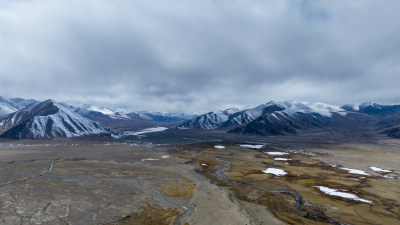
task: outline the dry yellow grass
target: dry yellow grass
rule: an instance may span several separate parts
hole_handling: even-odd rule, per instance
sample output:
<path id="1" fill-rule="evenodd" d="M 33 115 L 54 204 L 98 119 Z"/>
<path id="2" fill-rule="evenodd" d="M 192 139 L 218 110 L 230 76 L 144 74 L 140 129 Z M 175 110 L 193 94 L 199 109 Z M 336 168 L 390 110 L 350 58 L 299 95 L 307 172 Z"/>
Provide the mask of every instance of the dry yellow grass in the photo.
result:
<path id="1" fill-rule="evenodd" d="M 119 219 L 112 223 L 106 223 L 102 222 L 98 224 L 105 225 L 117 224 L 120 225 L 170 225 L 174 224 L 174 220 L 182 214 L 174 209 L 164 209 L 159 206 L 147 204 L 146 206 L 142 206 L 138 211 L 127 216 Z"/>
<path id="2" fill-rule="evenodd" d="M 354 224 L 399 224 L 400 218 L 400 209 L 397 203 L 400 195 L 398 179 L 390 179 L 382 178 L 382 175 L 376 176 L 369 176 L 364 179 L 355 179 L 361 176 L 347 173 L 347 171 L 332 167 L 325 161 L 327 157 L 304 155 L 291 155 L 292 160 L 287 162 L 274 161 L 274 157 L 262 154 L 256 151 L 244 151 L 235 147 L 226 146 L 227 151 L 194 150 L 196 157 L 190 158 L 196 162 L 196 166 L 204 175 L 213 180 L 216 184 L 227 187 L 240 199 L 265 206 L 278 218 L 290 224 L 324 224 L 329 223 L 328 216 L 340 222 Z M 373 202 L 372 204 L 326 195 L 317 190 L 314 186 L 324 186 L 337 189 L 342 189 Z M 303 211 L 296 210 L 295 196 L 287 193 L 277 193 L 251 188 L 258 187 L 267 189 L 293 190 L 302 195 L 305 200 L 302 205 Z M 224 174 L 228 180 L 238 182 L 242 185 L 227 181 L 223 181 L 216 175 L 216 171 L 223 166 L 222 160 L 229 161 L 228 167 Z M 269 167 L 284 169 L 288 174 L 281 177 L 277 177 L 271 174 L 262 173 L 261 170 Z M 362 148 L 355 152 L 348 151 L 344 153 L 339 150 L 333 152 L 337 155 L 349 158 L 358 156 Z M 357 157 L 356 164 L 376 165 L 380 158 L 378 149 L 376 155 L 377 160 L 372 163 L 368 160 L 364 161 Z M 197 166 L 203 163 L 208 166 Z M 313 215 L 322 215 L 317 218 Z M 214 159 L 221 159 L 220 162 Z"/>
<path id="3" fill-rule="evenodd" d="M 181 185 L 171 184 L 163 184 L 159 186 L 156 186 L 152 187 L 163 192 L 161 193 L 166 196 L 178 197 L 189 198 L 193 196 L 196 185 L 194 184 L 185 184 Z"/>

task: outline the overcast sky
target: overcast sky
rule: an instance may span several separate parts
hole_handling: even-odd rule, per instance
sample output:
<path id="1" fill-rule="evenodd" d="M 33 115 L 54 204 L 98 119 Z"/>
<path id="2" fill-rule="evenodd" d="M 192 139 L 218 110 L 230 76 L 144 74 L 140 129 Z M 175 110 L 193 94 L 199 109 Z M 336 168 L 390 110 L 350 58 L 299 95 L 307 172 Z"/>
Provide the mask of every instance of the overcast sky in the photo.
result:
<path id="1" fill-rule="evenodd" d="M 50 98 L 60 101 L 86 102 L 114 107 L 127 106 L 140 110 L 198 113 L 235 106 L 254 106 L 272 100 L 316 101 L 340 105 L 346 103 L 371 101 L 383 103 L 400 103 L 400 0 L 356 0 L 352 1 L 310 0 L 268 0 L 147 0 L 139 1 L 129 0 L 0 0 L 0 96 L 34 98 L 41 100 Z"/>

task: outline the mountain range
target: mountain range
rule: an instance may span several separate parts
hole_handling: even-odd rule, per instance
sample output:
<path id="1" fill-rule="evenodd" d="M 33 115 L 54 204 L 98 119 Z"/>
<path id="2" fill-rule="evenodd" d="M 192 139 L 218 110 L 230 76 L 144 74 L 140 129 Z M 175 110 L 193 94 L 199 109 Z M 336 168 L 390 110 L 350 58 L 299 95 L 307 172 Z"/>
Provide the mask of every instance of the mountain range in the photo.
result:
<path id="1" fill-rule="evenodd" d="M 312 132 L 318 129 L 331 129 L 339 131 L 350 130 L 357 132 L 368 130 L 394 138 L 400 138 L 400 105 L 382 105 L 375 103 L 352 104 L 337 106 L 320 103 L 296 102 L 291 101 L 277 102 L 273 101 L 251 108 L 242 109 L 232 108 L 211 112 L 196 116 L 181 114 L 155 113 L 143 111 L 139 112 L 109 109 L 105 107 L 82 104 L 59 103 L 52 100 L 41 102 L 31 99 L 13 98 L 7 99 L 0 96 L 0 131 L 1 137 L 18 139 L 25 138 L 64 138 L 95 135 L 106 135 L 160 126 L 175 127 L 181 130 L 186 129 L 223 130 L 231 133 L 261 135 L 277 135 L 296 134 L 302 132 Z"/>
<path id="2" fill-rule="evenodd" d="M 255 107 L 242 110 L 234 109 L 223 110 L 215 112 L 210 112 L 193 118 L 185 122 L 178 126 L 179 129 L 191 129 L 195 128 L 202 129 L 222 129 L 232 133 L 264 135 L 276 135 L 295 134 L 301 131 L 311 131 L 318 128 L 326 128 L 338 130 L 362 130 L 367 129 L 396 138 L 400 138 L 400 105 L 382 105 L 374 103 L 365 103 L 358 105 L 345 105 L 340 107 L 323 103 L 312 103 L 304 102 L 302 103 L 290 101 L 279 102 L 272 101 Z"/>
<path id="3" fill-rule="evenodd" d="M 27 100 L 20 98 L 13 98 L 7 99 L 0 96 L 0 131 L 1 137 L 18 139 L 25 138 L 64 138 L 105 134 L 109 135 L 112 132 L 119 132 L 135 130 L 158 126 L 175 126 L 190 117 L 190 115 L 180 114 L 161 113 L 157 112 L 155 113 L 144 111 L 138 112 L 109 109 L 105 107 L 82 104 L 59 103 L 52 100 L 41 102 L 33 99 Z"/>

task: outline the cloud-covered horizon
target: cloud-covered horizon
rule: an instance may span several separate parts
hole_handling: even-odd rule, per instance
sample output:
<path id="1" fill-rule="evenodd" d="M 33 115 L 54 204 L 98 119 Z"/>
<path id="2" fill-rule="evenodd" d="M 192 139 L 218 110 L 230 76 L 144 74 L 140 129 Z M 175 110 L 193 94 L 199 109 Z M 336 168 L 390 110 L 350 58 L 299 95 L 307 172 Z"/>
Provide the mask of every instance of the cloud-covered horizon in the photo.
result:
<path id="1" fill-rule="evenodd" d="M 137 1 L 77 0 L 58 1 L 50 0 L 2 0 L 0 6 L 0 81 L 2 85 L 0 96 L 45 99 L 51 98 L 60 101 L 72 101 L 106 105 L 111 107 L 128 106 L 138 110 L 181 112 L 204 112 L 232 106 L 254 106 L 272 100 L 316 101 L 340 105 L 347 103 L 371 101 L 382 103 L 400 103 L 398 88 L 400 81 L 400 17 L 398 13 L 400 1 L 392 0 L 376 1 L 372 0 L 352 1 L 305 0 L 301 1 L 213 0 L 164 1 L 158 0 Z"/>

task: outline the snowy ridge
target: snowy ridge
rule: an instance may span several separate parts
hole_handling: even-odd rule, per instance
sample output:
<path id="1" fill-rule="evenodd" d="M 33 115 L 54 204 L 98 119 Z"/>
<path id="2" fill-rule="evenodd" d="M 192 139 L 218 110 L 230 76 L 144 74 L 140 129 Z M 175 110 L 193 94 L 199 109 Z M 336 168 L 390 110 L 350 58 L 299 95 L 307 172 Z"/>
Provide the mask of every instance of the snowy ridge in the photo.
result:
<path id="1" fill-rule="evenodd" d="M 88 135 L 92 135 L 104 133 L 109 133 L 109 131 L 100 124 L 83 117 L 76 113 L 71 111 L 62 105 L 52 100 L 48 100 L 32 107 L 21 110 L 9 115 L 4 119 L 2 120 L 1 125 L 2 129 L 8 130 L 1 136 L 11 138 L 57 138 L 68 137 L 66 138 Z"/>
<path id="2" fill-rule="evenodd" d="M 298 102 L 291 101 L 277 102 L 272 101 L 268 103 L 267 102 L 267 106 L 276 105 L 284 109 L 278 113 L 282 114 L 280 115 L 284 114 L 288 116 L 295 116 L 297 112 L 298 113 L 302 113 L 309 114 L 315 113 L 326 117 L 331 117 L 333 113 L 336 113 L 340 115 L 344 116 L 348 113 L 343 109 L 339 106 L 331 105 L 323 103 L 317 102 L 313 103 L 305 102 L 298 103 Z"/>
<path id="3" fill-rule="evenodd" d="M 239 125 L 248 123 L 254 120 L 260 116 L 261 116 L 264 109 L 265 108 L 269 105 L 267 104 L 262 104 L 264 105 L 260 105 L 254 108 L 249 109 L 241 111 L 242 112 L 237 113 L 230 118 L 230 123 L 233 124 Z"/>
<path id="4" fill-rule="evenodd" d="M 0 96 L 0 117 L 13 113 L 19 110 L 35 104 L 39 102 L 38 101 L 31 99 L 28 100 L 20 98 L 13 98 L 7 99 L 3 97 Z"/>
<path id="5" fill-rule="evenodd" d="M 215 112 L 210 112 L 191 119 L 191 120 L 187 121 L 184 123 L 178 126 L 178 128 L 186 128 L 195 127 L 205 129 L 215 129 L 221 126 L 224 122 L 228 121 L 230 115 L 231 115 L 239 111 L 239 109 L 233 108 L 229 108 L 231 109 L 222 110 Z"/>
<path id="6" fill-rule="evenodd" d="M 142 111 L 138 112 L 132 111 L 128 109 L 117 109 L 109 108 L 101 106 L 84 104 L 79 104 L 69 103 L 65 102 L 60 104 L 79 114 L 90 119 L 97 121 L 104 119 L 115 120 L 130 120 L 135 119 L 153 121 L 170 122 L 183 121 L 188 118 L 191 118 L 191 116 L 182 114 L 178 114 L 155 112 Z"/>
<path id="7" fill-rule="evenodd" d="M 3 103 L 5 102 L 0 102 L 0 117 L 14 112 L 18 110 L 18 109 L 9 104 Z"/>
<path id="8" fill-rule="evenodd" d="M 247 124 L 254 121 L 262 116 L 266 119 L 270 121 L 290 120 L 297 117 L 301 114 L 324 117 L 331 117 L 335 114 L 342 116 L 346 116 L 347 112 L 346 110 L 338 106 L 321 103 L 315 103 L 287 101 L 281 102 L 270 101 L 270 102 L 258 106 L 253 108 L 244 109 L 244 110 L 233 109 L 207 113 L 194 118 L 178 126 L 180 128 L 191 128 L 214 129 L 224 127 L 238 126 L 239 125 Z"/>

